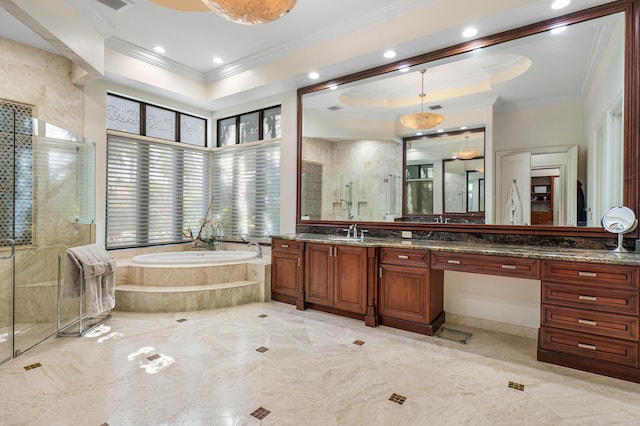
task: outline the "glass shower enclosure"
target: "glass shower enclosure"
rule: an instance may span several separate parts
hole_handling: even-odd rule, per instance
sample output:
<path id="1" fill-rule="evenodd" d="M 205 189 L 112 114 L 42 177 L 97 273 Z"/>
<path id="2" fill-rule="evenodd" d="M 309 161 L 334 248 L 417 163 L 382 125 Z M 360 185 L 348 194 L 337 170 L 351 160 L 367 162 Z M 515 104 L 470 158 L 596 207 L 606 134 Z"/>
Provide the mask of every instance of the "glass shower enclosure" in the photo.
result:
<path id="1" fill-rule="evenodd" d="M 29 107 L 0 102 L 0 363 L 14 357 L 57 332 L 57 293 L 58 255 L 68 248 L 91 243 L 94 238 L 95 196 L 95 143 L 55 126 L 32 118 Z M 61 323 L 68 323 L 78 314 L 77 301 L 64 300 L 61 309 Z"/>

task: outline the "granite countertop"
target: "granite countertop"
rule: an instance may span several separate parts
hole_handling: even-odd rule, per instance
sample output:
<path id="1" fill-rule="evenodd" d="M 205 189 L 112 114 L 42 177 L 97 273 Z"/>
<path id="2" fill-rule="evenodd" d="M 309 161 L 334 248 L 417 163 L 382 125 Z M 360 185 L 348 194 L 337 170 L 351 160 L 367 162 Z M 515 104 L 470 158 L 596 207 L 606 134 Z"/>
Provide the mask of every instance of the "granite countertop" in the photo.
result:
<path id="1" fill-rule="evenodd" d="M 412 239 L 388 238 L 364 238 L 364 240 L 352 239 L 322 234 L 300 233 L 274 236 L 276 238 L 315 243 L 349 245 L 367 247 L 381 247 L 432 250 L 446 252 L 489 255 L 564 261 L 598 263 L 625 265 L 640 266 L 640 254 L 635 252 L 623 253 L 616 253 L 606 250 L 573 249 L 544 246 L 493 244 Z"/>

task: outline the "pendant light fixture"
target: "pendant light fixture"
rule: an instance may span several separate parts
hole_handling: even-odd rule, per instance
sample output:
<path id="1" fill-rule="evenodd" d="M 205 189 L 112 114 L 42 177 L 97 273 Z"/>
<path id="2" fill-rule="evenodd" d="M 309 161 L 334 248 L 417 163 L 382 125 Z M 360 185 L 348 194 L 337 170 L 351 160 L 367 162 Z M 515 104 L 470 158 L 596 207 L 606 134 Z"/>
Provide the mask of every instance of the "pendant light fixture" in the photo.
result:
<path id="1" fill-rule="evenodd" d="M 296 4 L 298 0 L 202 0 L 203 3 L 210 9 L 227 20 L 244 25 L 251 25 L 269 22 L 279 19 L 288 13 Z"/>
<path id="2" fill-rule="evenodd" d="M 426 95 L 424 91 L 424 77 L 426 69 L 420 71 L 422 81 L 421 92 L 419 95 L 421 99 L 421 112 L 406 115 L 401 117 L 400 121 L 403 125 L 412 129 L 429 129 L 434 127 L 441 123 L 444 119 L 444 116 L 436 113 L 424 112 L 424 99 Z"/>
<path id="3" fill-rule="evenodd" d="M 469 148 L 468 143 L 469 136 L 467 134 L 465 137 L 465 143 L 459 150 L 454 152 L 453 154 L 456 158 L 466 160 L 472 159 L 479 156 L 481 153 L 480 151 Z"/>

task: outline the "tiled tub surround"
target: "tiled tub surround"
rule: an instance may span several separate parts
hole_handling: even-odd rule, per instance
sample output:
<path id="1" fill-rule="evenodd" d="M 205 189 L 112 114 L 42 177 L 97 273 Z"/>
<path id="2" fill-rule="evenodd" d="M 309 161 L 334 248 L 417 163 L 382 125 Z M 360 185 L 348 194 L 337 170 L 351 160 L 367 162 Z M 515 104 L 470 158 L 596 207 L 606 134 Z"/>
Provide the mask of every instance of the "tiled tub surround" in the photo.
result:
<path id="1" fill-rule="evenodd" d="M 175 266 L 136 265 L 130 261 L 135 255 L 163 252 L 174 252 L 190 250 L 192 246 L 183 244 L 152 248 L 117 250 L 109 251 L 118 260 L 118 268 L 116 274 L 116 310 L 135 312 L 184 312 L 236 306 L 270 299 L 270 288 L 264 284 L 270 282 L 270 267 L 268 249 L 261 259 L 252 259 L 247 261 L 216 264 Z M 247 250 L 246 245 L 224 243 L 229 250 Z"/>
<path id="2" fill-rule="evenodd" d="M 299 234 L 274 238 L 272 297 L 279 301 L 277 291 L 286 294 L 289 288 L 297 287 L 295 304 L 300 309 L 312 308 L 363 319 L 370 326 L 381 324 L 429 335 L 434 334 L 445 322 L 443 299 L 443 271 L 521 278 L 538 281 L 542 295 L 538 353 L 539 360 L 633 381 L 640 383 L 640 256 L 635 253 L 613 253 L 609 250 L 593 250 L 521 245 L 485 244 L 458 241 L 404 240 L 396 238 L 367 238 L 363 241 L 345 239 L 342 235 Z M 287 255 L 301 255 L 295 283 L 292 273 L 287 274 Z M 354 300 L 366 300 L 366 310 L 346 309 L 341 301 L 350 297 Z M 364 265 L 356 253 L 366 253 L 367 272 L 350 272 L 358 265 Z M 328 289 L 322 288 L 318 276 L 325 274 L 331 279 Z"/>

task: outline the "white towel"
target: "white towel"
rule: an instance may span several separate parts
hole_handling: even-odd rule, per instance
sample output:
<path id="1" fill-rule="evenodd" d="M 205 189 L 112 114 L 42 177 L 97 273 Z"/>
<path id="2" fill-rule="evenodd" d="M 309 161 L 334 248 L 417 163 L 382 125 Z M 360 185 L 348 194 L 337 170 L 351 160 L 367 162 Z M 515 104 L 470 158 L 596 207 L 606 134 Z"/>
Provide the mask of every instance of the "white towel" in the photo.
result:
<path id="1" fill-rule="evenodd" d="M 116 260 L 112 257 L 100 246 L 96 244 L 84 245 L 67 249 L 67 259 L 65 267 L 64 288 L 64 296 L 68 298 L 79 296 L 81 285 L 85 295 L 86 315 L 93 318 L 99 314 L 115 307 L 115 280 Z M 82 267 L 83 275 L 73 259 L 74 257 Z"/>
<path id="2" fill-rule="evenodd" d="M 505 214 L 504 219 L 506 224 L 517 225 L 523 225 L 522 206 L 517 186 L 515 181 L 513 181 L 509 195 L 505 207 Z"/>

